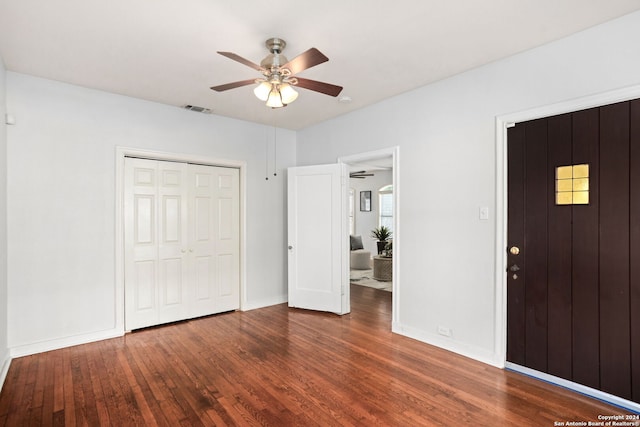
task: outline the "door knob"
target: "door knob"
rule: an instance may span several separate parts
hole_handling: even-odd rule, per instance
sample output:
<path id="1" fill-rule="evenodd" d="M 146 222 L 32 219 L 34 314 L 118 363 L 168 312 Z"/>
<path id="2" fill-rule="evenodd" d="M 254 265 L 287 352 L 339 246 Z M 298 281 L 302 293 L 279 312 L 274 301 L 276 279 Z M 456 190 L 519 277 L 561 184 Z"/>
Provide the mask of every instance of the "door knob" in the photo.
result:
<path id="1" fill-rule="evenodd" d="M 515 246 L 512 246 L 509 250 L 509 252 L 513 255 L 518 255 L 520 251 L 519 247 Z"/>

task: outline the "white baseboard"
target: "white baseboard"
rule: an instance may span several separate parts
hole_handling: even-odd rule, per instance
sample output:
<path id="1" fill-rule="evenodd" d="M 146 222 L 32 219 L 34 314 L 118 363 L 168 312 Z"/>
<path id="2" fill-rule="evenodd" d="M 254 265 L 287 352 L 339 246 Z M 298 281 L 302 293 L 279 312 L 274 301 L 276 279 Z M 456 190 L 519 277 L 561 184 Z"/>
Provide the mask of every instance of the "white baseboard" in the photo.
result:
<path id="1" fill-rule="evenodd" d="M 248 311 L 261 308 L 267 307 L 284 303 L 288 302 L 288 295 L 281 295 L 277 297 L 268 298 L 260 300 L 248 302 L 240 309 L 243 311 Z"/>
<path id="2" fill-rule="evenodd" d="M 8 350 L 5 355 L 4 359 L 2 363 L 2 369 L 0 372 L 0 391 L 1 391 L 7 376 L 10 366 L 12 358 L 10 356 Z"/>
<path id="3" fill-rule="evenodd" d="M 9 349 L 11 358 L 21 357 L 44 352 L 93 342 L 113 338 L 124 336 L 124 331 L 119 329 L 111 329 L 108 330 L 62 338 L 22 345 L 12 347 Z"/>
<path id="4" fill-rule="evenodd" d="M 633 412 L 640 415 L 640 404 L 627 400 L 611 394 L 551 375 L 522 366 L 507 362 L 505 368 L 534 378 L 554 384 L 605 402 Z"/>
<path id="5" fill-rule="evenodd" d="M 484 349 L 459 342 L 451 338 L 445 337 L 435 333 L 432 333 L 401 325 L 400 323 L 392 323 L 392 332 L 444 349 L 498 368 L 503 368 L 500 358 L 492 352 Z"/>

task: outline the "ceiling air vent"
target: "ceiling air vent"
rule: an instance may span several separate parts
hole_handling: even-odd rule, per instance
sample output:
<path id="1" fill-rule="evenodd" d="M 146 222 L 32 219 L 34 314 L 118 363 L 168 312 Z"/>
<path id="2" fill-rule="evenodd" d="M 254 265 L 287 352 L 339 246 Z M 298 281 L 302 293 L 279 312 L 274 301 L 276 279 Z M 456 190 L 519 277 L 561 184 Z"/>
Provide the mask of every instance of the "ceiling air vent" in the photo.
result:
<path id="1" fill-rule="evenodd" d="M 185 109 L 191 111 L 198 112 L 206 114 L 211 114 L 213 110 L 211 109 L 198 106 L 190 105 L 184 105 L 181 107 Z"/>

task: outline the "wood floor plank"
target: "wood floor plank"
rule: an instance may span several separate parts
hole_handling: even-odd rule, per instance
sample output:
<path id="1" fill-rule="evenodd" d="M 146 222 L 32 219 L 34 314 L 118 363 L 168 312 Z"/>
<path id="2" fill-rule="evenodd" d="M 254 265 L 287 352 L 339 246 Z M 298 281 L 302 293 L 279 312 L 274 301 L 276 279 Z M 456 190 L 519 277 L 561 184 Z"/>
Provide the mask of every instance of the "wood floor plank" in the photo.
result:
<path id="1" fill-rule="evenodd" d="M 492 367 L 391 332 L 391 293 L 384 291 L 352 285 L 352 313 L 344 316 L 293 309 L 280 305 L 247 312 L 234 312 L 143 330 L 118 338 L 21 358 L 13 360 L 0 396 L 0 425 L 31 425 L 268 426 L 335 426 L 506 425 L 535 426 L 567 421 L 597 421 L 597 415 L 625 414 L 623 410 L 529 377 Z"/>
<path id="2" fill-rule="evenodd" d="M 142 395 L 140 399 L 144 399 L 148 407 L 151 418 L 160 426 L 171 426 L 179 424 L 179 418 L 174 411 L 166 411 L 162 409 L 160 398 L 163 395 L 153 379 L 157 376 L 149 367 L 149 365 L 146 361 L 140 354 L 137 348 L 132 346 L 130 354 L 127 354 L 127 363 L 130 364 L 132 376 L 136 378 Z"/>
<path id="3" fill-rule="evenodd" d="M 67 348 L 60 350 L 63 356 L 63 380 L 64 408 L 58 412 L 58 419 L 63 419 L 63 421 L 69 425 L 77 425 L 75 414 L 75 400 L 74 398 L 75 394 L 72 371 L 71 368 L 71 359 L 73 348 Z M 0 392 L 0 402 L 2 395 Z"/>
<path id="4" fill-rule="evenodd" d="M 51 384 L 53 391 L 53 406 L 52 410 L 54 414 L 64 410 L 64 362 L 62 350 L 57 352 L 50 352 L 53 358 L 53 379 Z"/>

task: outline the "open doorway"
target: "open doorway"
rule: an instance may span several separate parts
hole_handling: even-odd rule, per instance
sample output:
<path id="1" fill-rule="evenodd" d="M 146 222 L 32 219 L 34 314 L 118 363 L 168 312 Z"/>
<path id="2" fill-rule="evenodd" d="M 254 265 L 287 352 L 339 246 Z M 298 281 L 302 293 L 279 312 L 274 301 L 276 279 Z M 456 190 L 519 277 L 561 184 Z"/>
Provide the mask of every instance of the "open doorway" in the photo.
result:
<path id="1" fill-rule="evenodd" d="M 347 165 L 350 177 L 348 185 L 349 209 L 349 232 L 350 247 L 349 256 L 350 284 L 373 288 L 392 294 L 392 318 L 395 319 L 397 315 L 395 308 L 399 289 L 398 264 L 399 255 L 398 204 L 398 191 L 397 148 L 384 150 L 340 158 L 339 162 Z M 378 237 L 382 233 L 385 238 L 381 244 Z"/>
<path id="2" fill-rule="evenodd" d="M 393 182 L 391 157 L 373 161 L 369 163 L 358 163 L 349 165 L 349 177 L 350 271 L 350 282 L 362 286 L 372 287 L 392 292 L 392 280 L 393 209 Z"/>

